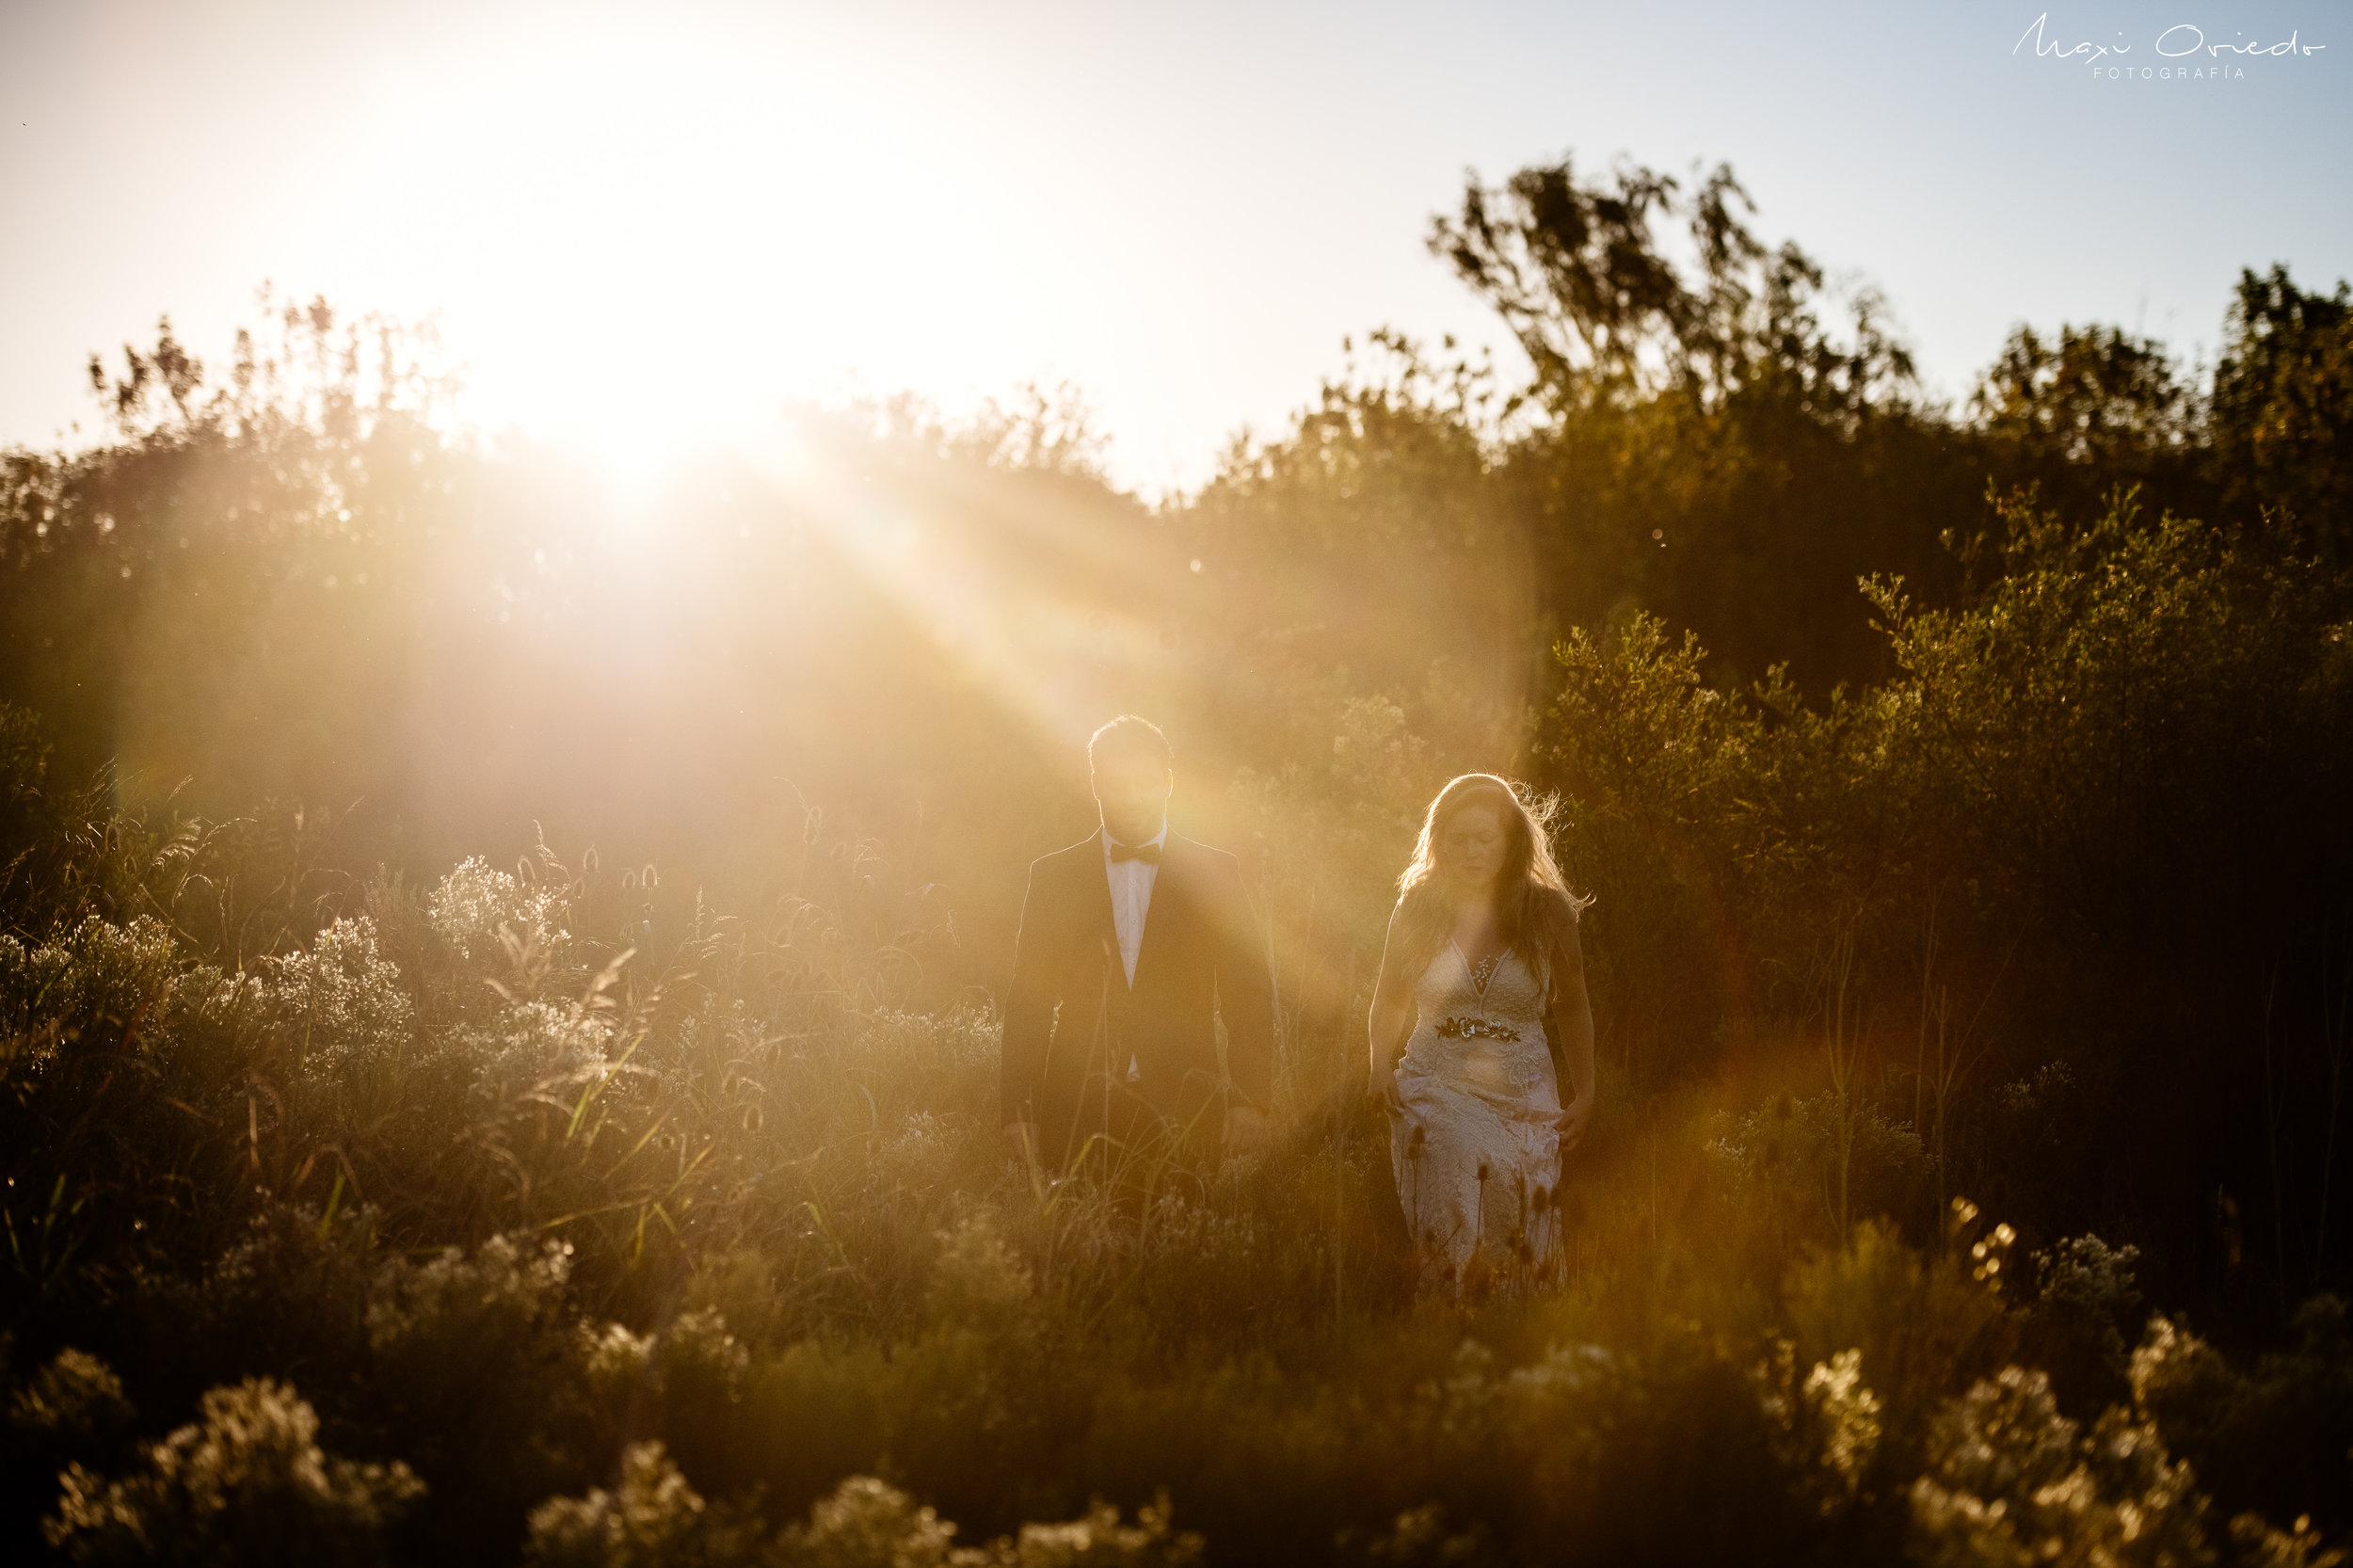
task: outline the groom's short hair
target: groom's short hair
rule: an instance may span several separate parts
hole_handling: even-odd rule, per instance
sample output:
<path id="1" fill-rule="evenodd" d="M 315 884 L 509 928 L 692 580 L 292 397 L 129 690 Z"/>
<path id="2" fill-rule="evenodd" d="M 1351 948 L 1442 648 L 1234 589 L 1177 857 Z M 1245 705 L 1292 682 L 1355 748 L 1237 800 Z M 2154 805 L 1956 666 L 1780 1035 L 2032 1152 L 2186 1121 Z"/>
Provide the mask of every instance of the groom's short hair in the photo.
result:
<path id="1" fill-rule="evenodd" d="M 1165 770 L 1173 768 L 1173 750 L 1165 735 L 1157 726 L 1135 714 L 1121 714 L 1097 728 L 1089 739 L 1087 752 L 1091 770 L 1099 768 L 1108 756 L 1137 756 L 1149 758 Z"/>

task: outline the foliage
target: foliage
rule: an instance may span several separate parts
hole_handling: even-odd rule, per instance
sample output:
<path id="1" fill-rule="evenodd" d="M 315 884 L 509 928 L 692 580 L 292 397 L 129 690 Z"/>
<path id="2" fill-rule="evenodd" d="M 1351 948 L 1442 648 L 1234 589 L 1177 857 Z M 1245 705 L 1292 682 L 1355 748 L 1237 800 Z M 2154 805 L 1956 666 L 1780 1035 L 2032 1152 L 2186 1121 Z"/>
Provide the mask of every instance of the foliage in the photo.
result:
<path id="1" fill-rule="evenodd" d="M 683 461 L 632 503 L 547 451 L 451 425 L 425 338 L 282 307 L 217 376 L 169 331 L 95 379 L 116 434 L 89 450 L 0 458 L 0 1333 L 7 1336 L 0 1549 L 16 1556 L 952 1563 L 1662 1561 L 2330 1560 L 2353 1516 L 2341 1131 L 2353 927 L 2353 652 L 2342 544 L 2343 301 L 2249 275 L 2211 388 L 2112 327 L 2020 328 L 1962 417 L 1923 406 L 1878 301 L 1753 231 L 1728 167 L 1687 185 L 1630 164 L 1597 184 L 1562 162 L 1470 191 L 1433 239 L 1529 347 L 1537 383 L 1385 330 L 1281 430 L 1238 437 L 1211 484 L 1149 507 L 1107 487 L 1081 400 L 1038 390 L 955 428 L 909 399 L 802 420 L 778 452 Z M 1122 708 L 1154 713 L 1178 740 L 1179 829 L 1241 853 L 1277 977 L 1281 1063 L 1270 1144 L 1203 1177 L 1164 1171 L 1135 1193 L 1005 1167 L 993 1126 L 996 1009 L 1025 859 L 1093 826 L 1077 741 Z M 1358 1104 L 1365 1005 L 1397 869 L 1437 787 L 1476 768 L 1559 795 L 1557 855 L 1581 891 L 1602 1090 L 1561 1197 L 1569 1277 L 1543 1293 L 1417 1301 L 1379 1121 Z"/>
<path id="2" fill-rule="evenodd" d="M 387 1561 L 382 1536 L 387 1523 L 425 1490 L 404 1464 L 361 1464 L 325 1453 L 314 1441 L 318 1421 L 312 1408 L 287 1386 L 262 1378 L 206 1394 L 200 1420 L 148 1448 L 145 1466 L 125 1479 L 108 1481 L 75 1464 L 64 1471 L 57 1514 L 43 1525 L 50 1542 L 78 1562 L 298 1563 L 370 1563 Z"/>
<path id="3" fill-rule="evenodd" d="M 2158 1423 L 2171 1445 L 2196 1463 L 2203 1481 L 2230 1509 L 2258 1511 L 2279 1519 L 2344 1519 L 2353 1489 L 2353 1422 L 2347 1416 L 2346 1393 L 2353 1388 L 2353 1335 L 2348 1335 L 2345 1303 L 2331 1293 L 2307 1300 L 2293 1318 L 2293 1342 L 2266 1352 L 2249 1368 L 2233 1368 L 2213 1345 L 2164 1315 L 2151 1318 L 2129 1364 L 2134 1405 Z M 2281 1445 L 2279 1458 L 2259 1457 L 2272 1444 Z"/>
<path id="4" fill-rule="evenodd" d="M 1976 1384 L 1940 1416 L 1933 1436 L 1935 1464 L 1913 1484 L 1911 1552 L 1915 1560 L 1932 1564 L 2136 1563 L 2193 1565 L 2217 1560 L 2206 1532 L 2204 1499 L 2193 1489 L 2188 1464 L 2170 1459 L 2156 1431 L 2112 1407 L 2087 1434 L 2058 1411 L 2043 1374 L 2013 1367 Z"/>
<path id="5" fill-rule="evenodd" d="M 2348 563 L 2347 508 L 2353 505 L 2353 450 L 2346 432 L 2353 427 L 2353 289 L 2341 280 L 2332 295 L 2300 289 L 2280 264 L 2266 274 L 2242 269 L 2226 323 L 2226 344 L 2214 375 L 2212 437 L 2217 467 L 2225 475 L 2230 498 L 2243 506 L 2278 508 L 2280 532 L 2292 548 L 2312 552 L 2342 568 Z"/>
<path id="6" fill-rule="evenodd" d="M 752 1560 L 756 1526 L 723 1507 L 713 1510 L 689 1484 L 657 1442 L 631 1446 L 622 1456 L 620 1483 L 614 1490 L 593 1489 L 581 1498 L 552 1497 L 532 1511 L 525 1561 L 547 1568 L 631 1568 L 634 1565 L 683 1565 L 687 1568 L 714 1568 Z"/>

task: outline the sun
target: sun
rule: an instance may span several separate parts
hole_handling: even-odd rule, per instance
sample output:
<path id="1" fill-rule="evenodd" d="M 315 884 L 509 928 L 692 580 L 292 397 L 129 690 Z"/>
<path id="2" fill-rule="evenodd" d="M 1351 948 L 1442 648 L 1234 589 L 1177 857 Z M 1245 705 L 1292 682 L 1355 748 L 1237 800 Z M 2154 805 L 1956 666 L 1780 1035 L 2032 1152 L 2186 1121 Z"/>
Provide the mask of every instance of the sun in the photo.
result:
<path id="1" fill-rule="evenodd" d="M 985 377 L 987 322 L 943 322 L 938 255 L 921 255 L 914 236 L 936 222 L 957 233 L 963 288 L 1014 294 L 1018 279 L 988 277 L 995 219 L 981 208 L 910 213 L 906 192 L 924 188 L 949 127 L 926 125 L 796 63 L 816 53 L 731 47 L 687 25 L 633 26 L 613 19 L 523 38 L 510 19 L 492 18 L 424 80 L 392 88 L 403 112 L 376 117 L 325 217 L 366 249 L 367 293 L 439 312 L 447 340 L 466 344 L 470 398 L 479 418 L 579 445 L 635 484 L 689 450 L 742 440 L 766 427 L 782 402 L 853 383 L 950 390 Z"/>

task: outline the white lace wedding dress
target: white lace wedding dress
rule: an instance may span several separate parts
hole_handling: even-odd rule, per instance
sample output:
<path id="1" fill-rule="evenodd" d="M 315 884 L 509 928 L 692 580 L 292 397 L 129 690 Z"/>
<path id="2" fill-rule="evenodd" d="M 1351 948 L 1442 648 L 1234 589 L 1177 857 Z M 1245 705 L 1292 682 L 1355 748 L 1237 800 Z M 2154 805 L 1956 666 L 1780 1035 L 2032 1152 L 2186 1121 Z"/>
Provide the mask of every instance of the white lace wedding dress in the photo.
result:
<path id="1" fill-rule="evenodd" d="M 1391 1117 L 1392 1171 L 1425 1282 L 1460 1292 L 1469 1280 L 1519 1287 L 1554 1275 L 1559 1264 L 1559 1088 L 1542 1021 L 1550 971 L 1547 953 L 1533 970 L 1509 951 L 1477 971 L 1450 938 L 1416 981 L 1417 1021 L 1396 1076 L 1403 1113 Z"/>

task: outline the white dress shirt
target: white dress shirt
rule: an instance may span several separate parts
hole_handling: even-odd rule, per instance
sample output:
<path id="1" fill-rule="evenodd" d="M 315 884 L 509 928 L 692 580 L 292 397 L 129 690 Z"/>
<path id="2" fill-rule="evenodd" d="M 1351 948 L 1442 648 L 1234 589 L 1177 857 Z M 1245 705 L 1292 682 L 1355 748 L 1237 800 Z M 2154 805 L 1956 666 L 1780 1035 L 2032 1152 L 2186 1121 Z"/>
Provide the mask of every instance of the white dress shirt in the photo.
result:
<path id="1" fill-rule="evenodd" d="M 1111 856 L 1112 837 L 1107 826 L 1100 834 L 1117 938 L 1128 984 L 1132 987 L 1158 864 L 1139 858 L 1113 860 Z M 1165 815 L 1160 829 L 1154 837 L 1142 842 L 1163 848 L 1168 829 Z M 1127 1076 L 1131 1081 L 1140 1078 L 1140 1064 L 1132 1055 Z"/>

